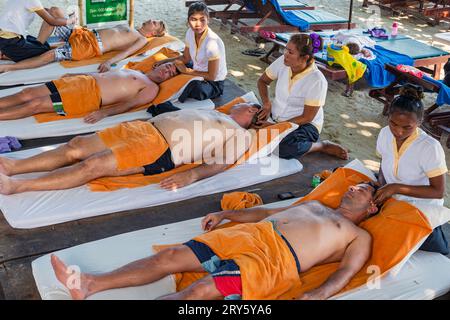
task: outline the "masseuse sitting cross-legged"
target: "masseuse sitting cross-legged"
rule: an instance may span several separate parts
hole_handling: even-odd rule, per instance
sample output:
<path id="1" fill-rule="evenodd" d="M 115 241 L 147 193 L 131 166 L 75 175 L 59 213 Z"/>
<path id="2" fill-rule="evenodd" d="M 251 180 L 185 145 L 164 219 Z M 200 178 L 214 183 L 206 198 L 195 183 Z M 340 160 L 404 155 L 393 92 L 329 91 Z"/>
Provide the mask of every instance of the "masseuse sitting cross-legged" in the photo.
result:
<path id="1" fill-rule="evenodd" d="M 270 115 L 272 120 L 276 122 L 288 121 L 298 124 L 299 128 L 284 138 L 279 147 L 279 156 L 287 159 L 301 156 L 307 153 L 316 152 L 323 152 L 344 159 L 348 158 L 347 150 L 337 144 L 327 141 L 319 141 L 319 135 L 323 125 L 324 117 L 323 107 L 325 103 L 328 86 L 326 79 L 316 65 L 314 59 L 314 55 L 322 46 L 322 39 L 316 34 L 297 34 L 292 36 L 286 47 L 285 53 L 268 67 L 258 81 L 258 88 L 263 104 L 263 109 L 259 116 L 258 127 L 264 127 L 272 124 L 267 120 Z M 269 101 L 268 88 L 273 80 L 277 80 L 274 101 Z"/>

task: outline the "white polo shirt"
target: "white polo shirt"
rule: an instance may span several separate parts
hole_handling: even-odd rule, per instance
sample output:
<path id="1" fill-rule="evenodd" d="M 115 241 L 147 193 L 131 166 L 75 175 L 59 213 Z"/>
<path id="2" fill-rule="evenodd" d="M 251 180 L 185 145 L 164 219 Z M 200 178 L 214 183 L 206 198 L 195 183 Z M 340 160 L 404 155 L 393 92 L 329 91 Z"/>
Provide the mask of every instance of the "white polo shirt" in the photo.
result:
<path id="1" fill-rule="evenodd" d="M 195 39 L 195 34 L 193 30 L 189 28 L 185 38 L 186 49 L 188 49 L 193 62 L 193 69 L 202 72 L 208 72 L 208 62 L 219 59 L 219 70 L 214 81 L 224 81 L 227 75 L 226 56 L 224 43 L 221 39 L 215 32 L 208 28 L 207 28 L 200 39 L 198 48 Z"/>
<path id="2" fill-rule="evenodd" d="M 381 165 L 382 171 L 387 184 L 396 183 L 414 186 L 429 186 L 429 179 L 447 173 L 448 171 L 445 158 L 445 154 L 443 149 L 439 142 L 420 129 L 419 129 L 406 140 L 398 151 L 396 141 L 388 125 L 380 131 L 377 141 L 377 155 L 382 158 Z M 443 199 L 420 199 L 435 204 L 443 205 Z M 416 198 L 400 195 L 395 196 L 400 200 L 419 200 Z"/>
<path id="3" fill-rule="evenodd" d="M 301 73 L 293 77 L 291 68 L 284 64 L 284 56 L 281 56 L 268 67 L 265 72 L 268 77 L 273 80 L 277 80 L 275 94 L 275 98 L 272 103 L 272 119 L 277 122 L 285 121 L 303 114 L 305 105 L 320 108 L 311 123 L 317 128 L 319 132 L 322 130 L 324 118 L 323 107 L 325 103 L 327 94 L 328 84 L 326 79 L 314 62 Z"/>
<path id="4" fill-rule="evenodd" d="M 28 27 L 31 25 L 35 16 L 35 12 L 44 8 L 40 1 L 41 0 L 7 0 L 0 15 L 0 34 L 2 31 L 5 32 L 14 33 L 18 35 L 26 35 Z"/>

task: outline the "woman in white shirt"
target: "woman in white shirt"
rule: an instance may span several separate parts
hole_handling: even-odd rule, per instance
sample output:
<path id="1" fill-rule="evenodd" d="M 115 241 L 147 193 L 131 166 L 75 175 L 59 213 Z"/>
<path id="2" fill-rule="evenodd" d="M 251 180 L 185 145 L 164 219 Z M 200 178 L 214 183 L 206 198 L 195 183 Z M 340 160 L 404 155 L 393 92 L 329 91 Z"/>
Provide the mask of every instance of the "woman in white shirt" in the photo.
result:
<path id="1" fill-rule="evenodd" d="M 211 99 L 216 98 L 223 94 L 224 83 L 227 73 L 225 50 L 224 44 L 220 37 L 208 27 L 209 17 L 208 7 L 202 2 L 197 2 L 190 5 L 188 12 L 188 20 L 189 28 L 186 34 L 186 45 L 182 58 L 176 61 L 176 66 L 181 73 L 203 77 L 205 81 L 191 81 L 178 100 L 183 103 L 187 98 L 193 98 L 199 100 Z M 192 63 L 192 68 L 187 67 L 186 64 Z"/>
<path id="2" fill-rule="evenodd" d="M 402 89 L 400 95 L 394 99 L 390 107 L 388 119 L 389 125 L 381 129 L 377 141 L 377 154 L 381 159 L 379 175 L 379 182 L 382 187 L 376 191 L 374 202 L 379 206 L 391 197 L 412 203 L 424 202 L 428 204 L 443 205 L 444 201 L 446 175 L 448 171 L 446 166 L 445 153 L 439 142 L 419 128 L 423 118 L 424 108 L 421 100 L 423 96 L 423 88 L 407 83 Z M 432 235 L 421 249 L 448 254 L 447 242 L 440 227 L 434 230 Z"/>
<path id="3" fill-rule="evenodd" d="M 326 79 L 316 65 L 314 59 L 314 54 L 322 49 L 322 40 L 318 35 L 314 34 L 297 34 L 292 36 L 286 46 L 285 53 L 270 65 L 258 80 L 258 90 L 263 103 L 263 108 L 259 115 L 259 121 L 256 127 L 263 127 L 278 122 L 288 121 L 298 124 L 298 128 L 283 139 L 279 146 L 279 156 L 283 158 L 295 158 L 311 152 L 323 152 L 344 159 L 348 158 L 347 150 L 340 145 L 327 141 L 319 141 L 320 132 L 323 126 L 324 117 L 323 108 L 326 99 L 328 84 Z M 276 80 L 275 98 L 272 102 L 269 98 L 268 87 Z M 270 115 L 272 121 L 266 121 Z"/>
<path id="4" fill-rule="evenodd" d="M 40 55 L 51 49 L 47 41 L 53 30 L 53 26 L 62 26 L 72 24 L 76 22 L 76 17 L 66 18 L 58 18 L 54 12 L 62 10 L 56 7 L 45 9 L 39 0 L 8 0 L 0 14 L 0 57 L 4 57 L 17 62 Z M 37 38 L 27 34 L 28 30 L 36 15 L 40 16 L 44 21 L 39 34 Z"/>

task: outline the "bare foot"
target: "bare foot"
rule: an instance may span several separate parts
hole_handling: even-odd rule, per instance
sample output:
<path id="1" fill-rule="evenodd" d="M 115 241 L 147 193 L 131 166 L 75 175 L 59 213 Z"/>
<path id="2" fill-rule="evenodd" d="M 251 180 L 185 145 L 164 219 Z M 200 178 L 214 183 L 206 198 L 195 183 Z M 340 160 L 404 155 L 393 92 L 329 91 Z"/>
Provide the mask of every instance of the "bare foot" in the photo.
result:
<path id="1" fill-rule="evenodd" d="M 0 174 L 0 194 L 4 195 L 8 195 L 13 193 L 13 188 L 11 178 L 1 173 Z"/>
<path id="2" fill-rule="evenodd" d="M 0 173 L 5 175 L 7 176 L 11 176 L 12 174 L 12 168 L 14 164 L 14 160 L 4 157 L 0 157 Z"/>
<path id="3" fill-rule="evenodd" d="M 82 273 L 67 267 L 56 255 L 52 254 L 51 257 L 51 263 L 57 278 L 69 291 L 71 295 L 74 300 L 83 300 L 93 293 L 89 291 L 88 287 L 91 281 L 88 276 Z"/>
<path id="4" fill-rule="evenodd" d="M 5 65 L 0 65 L 0 73 L 2 73 L 7 72 L 12 70 L 12 68 L 10 64 L 3 64 Z"/>
<path id="5" fill-rule="evenodd" d="M 344 148 L 338 144 L 332 142 L 328 140 L 324 140 L 326 141 L 322 141 L 323 147 L 322 152 L 332 155 L 344 160 L 348 160 L 348 151 Z"/>
<path id="6" fill-rule="evenodd" d="M 0 51 L 0 60 L 11 60 L 9 58 Z"/>

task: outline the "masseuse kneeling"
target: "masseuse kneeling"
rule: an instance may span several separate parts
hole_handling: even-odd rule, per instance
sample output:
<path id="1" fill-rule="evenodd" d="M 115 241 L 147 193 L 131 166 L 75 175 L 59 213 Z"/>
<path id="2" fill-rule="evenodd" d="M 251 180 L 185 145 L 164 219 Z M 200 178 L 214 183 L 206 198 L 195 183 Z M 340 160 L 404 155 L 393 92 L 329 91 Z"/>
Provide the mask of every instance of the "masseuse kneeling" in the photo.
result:
<path id="1" fill-rule="evenodd" d="M 277 122 L 289 121 L 298 124 L 298 128 L 283 139 L 279 147 L 279 156 L 287 159 L 301 156 L 311 152 L 322 152 L 336 156 L 342 159 L 348 159 L 348 153 L 342 146 L 328 141 L 319 141 L 319 136 L 323 125 L 324 115 L 323 108 L 326 99 L 328 84 L 325 78 L 316 65 L 314 59 L 314 54 L 322 48 L 322 39 L 316 34 L 297 34 L 292 36 L 286 47 L 285 53 L 268 67 L 258 81 L 258 88 L 263 104 L 263 109 L 259 116 L 258 128 L 270 125 L 272 121 Z M 274 101 L 269 101 L 268 88 L 273 80 L 277 80 Z"/>
<path id="2" fill-rule="evenodd" d="M 381 164 L 379 174 L 379 182 L 382 187 L 377 191 L 374 200 L 376 204 L 380 205 L 393 196 L 397 199 L 415 204 L 420 203 L 443 206 L 446 182 L 447 168 L 444 150 L 439 142 L 419 128 L 423 120 L 424 113 L 423 98 L 423 88 L 407 83 L 401 90 L 400 95 L 393 100 L 389 109 L 388 126 L 381 129 L 377 141 L 377 153 L 381 158 Z M 437 227 L 427 239 L 420 249 L 427 251 L 439 252 L 447 255 L 449 252 L 448 243 L 441 227 Z"/>

